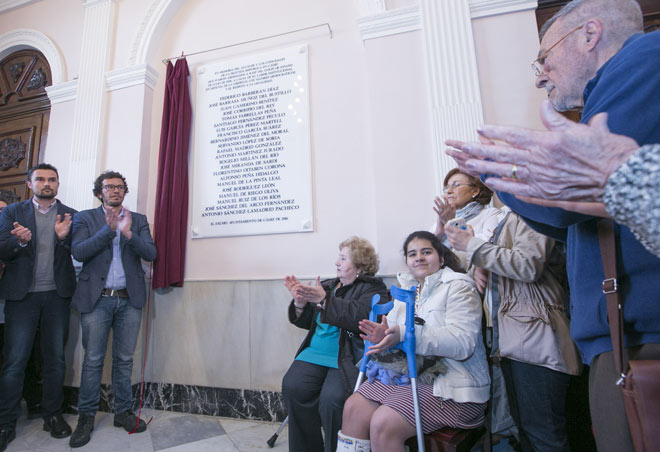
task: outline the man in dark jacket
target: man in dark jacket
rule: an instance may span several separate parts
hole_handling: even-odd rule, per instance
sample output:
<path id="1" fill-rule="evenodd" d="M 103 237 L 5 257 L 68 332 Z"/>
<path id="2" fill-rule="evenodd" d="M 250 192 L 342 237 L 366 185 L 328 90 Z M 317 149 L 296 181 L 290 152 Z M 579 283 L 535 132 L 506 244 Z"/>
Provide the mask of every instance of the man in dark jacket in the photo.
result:
<path id="1" fill-rule="evenodd" d="M 79 417 L 77 426 L 70 440 L 71 447 L 81 447 L 90 440 L 95 414 L 98 408 L 103 365 L 110 329 L 113 330 L 112 359 L 112 385 L 114 393 L 114 426 L 137 432 L 146 431 L 146 424 L 132 412 L 132 358 L 136 346 L 146 294 L 144 273 L 140 260 L 153 261 L 156 256 L 156 248 L 153 242 L 146 217 L 128 210 L 122 204 L 128 189 L 125 178 L 119 173 L 107 170 L 96 178 L 92 193 L 103 203 L 100 207 L 79 212 L 74 216 L 72 253 L 75 259 L 83 263 L 72 305 L 81 314 L 82 340 L 85 353 L 82 368 L 79 396 Z"/>
<path id="2" fill-rule="evenodd" d="M 0 298 L 5 298 L 5 331 L 4 360 L 0 381 L 0 451 L 4 451 L 8 443 L 15 438 L 15 425 L 20 413 L 20 403 L 26 364 L 31 353 L 36 330 L 40 327 L 43 356 L 43 398 L 44 430 L 49 431 L 52 437 L 63 438 L 71 435 L 71 429 L 61 415 L 63 396 L 62 386 L 65 373 L 64 345 L 67 336 L 70 311 L 70 302 L 76 286 L 75 273 L 70 254 L 72 217 L 75 211 L 55 199 L 59 186 L 59 177 L 56 168 L 51 165 L 42 163 L 30 169 L 27 175 L 27 185 L 34 195 L 31 199 L 5 207 L 0 216 L 0 258 L 5 264 L 5 271 L 0 283 Z"/>

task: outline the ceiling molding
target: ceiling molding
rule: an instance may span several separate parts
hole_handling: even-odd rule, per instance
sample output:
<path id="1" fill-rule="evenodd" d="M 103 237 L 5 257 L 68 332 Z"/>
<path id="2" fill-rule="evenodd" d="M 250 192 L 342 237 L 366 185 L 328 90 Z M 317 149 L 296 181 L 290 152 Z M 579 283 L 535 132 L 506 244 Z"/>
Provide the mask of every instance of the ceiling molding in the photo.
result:
<path id="1" fill-rule="evenodd" d="M 376 38 L 418 30 L 421 28 L 421 18 L 419 4 L 415 6 L 400 8 L 362 17 L 357 20 L 358 28 L 363 41 Z"/>
<path id="2" fill-rule="evenodd" d="M 0 13 L 2 13 L 24 6 L 41 1 L 39 0 L 0 0 Z"/>
<path id="3" fill-rule="evenodd" d="M 154 88 L 158 78 L 158 73 L 153 67 L 146 63 L 143 63 L 132 66 L 107 72 L 105 77 L 106 81 L 107 90 L 110 91 L 127 88 L 133 86 L 145 85 L 152 89 Z"/>
<path id="4" fill-rule="evenodd" d="M 363 41 L 412 31 L 420 30 L 422 26 L 420 5 L 414 5 L 359 17 L 357 21 L 358 29 Z M 536 9 L 538 5 L 537 0 L 470 0 L 470 13 L 472 19 Z"/>
<path id="5" fill-rule="evenodd" d="M 75 80 L 70 81 L 52 85 L 45 88 L 49 99 L 51 104 L 55 104 L 75 100 L 77 97 L 77 87 L 79 81 Z"/>
<path id="6" fill-rule="evenodd" d="M 538 5 L 538 0 L 471 0 L 470 7 L 471 15 L 472 19 L 517 12 L 531 10 L 535 10 Z"/>

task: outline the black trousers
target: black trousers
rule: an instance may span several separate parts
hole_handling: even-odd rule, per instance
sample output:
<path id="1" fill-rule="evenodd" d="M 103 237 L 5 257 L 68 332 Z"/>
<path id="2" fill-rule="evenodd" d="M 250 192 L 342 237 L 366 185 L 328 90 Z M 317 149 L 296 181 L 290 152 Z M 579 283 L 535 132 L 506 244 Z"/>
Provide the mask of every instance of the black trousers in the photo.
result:
<path id="1" fill-rule="evenodd" d="M 342 382 L 339 370 L 296 360 L 295 359 L 283 379 L 282 386 L 282 391 L 289 418 L 288 426 L 289 452 L 335 452 L 337 445 L 337 434 L 341 427 L 343 406 L 348 394 Z"/>

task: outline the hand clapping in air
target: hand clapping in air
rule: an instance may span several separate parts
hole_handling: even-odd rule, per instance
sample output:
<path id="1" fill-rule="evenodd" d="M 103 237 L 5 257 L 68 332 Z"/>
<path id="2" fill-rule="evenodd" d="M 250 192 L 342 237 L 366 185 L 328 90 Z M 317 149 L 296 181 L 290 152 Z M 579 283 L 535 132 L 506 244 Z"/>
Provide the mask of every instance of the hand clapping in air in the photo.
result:
<path id="1" fill-rule="evenodd" d="M 314 286 L 311 282 L 306 285 L 302 284 L 295 276 L 285 276 L 285 285 L 294 299 L 300 304 L 304 304 L 309 302 L 314 303 L 320 303 L 325 299 L 326 293 L 320 282 L 320 277 L 317 278 Z"/>

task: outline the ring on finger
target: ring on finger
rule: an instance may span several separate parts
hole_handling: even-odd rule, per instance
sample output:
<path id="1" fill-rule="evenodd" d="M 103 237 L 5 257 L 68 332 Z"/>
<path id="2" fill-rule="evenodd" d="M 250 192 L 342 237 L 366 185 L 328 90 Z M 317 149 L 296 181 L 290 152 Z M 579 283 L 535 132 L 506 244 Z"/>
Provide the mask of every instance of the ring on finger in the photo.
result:
<path id="1" fill-rule="evenodd" d="M 517 179 L 517 174 L 518 168 L 516 164 L 513 164 L 511 170 L 511 178 L 513 179 Z"/>

